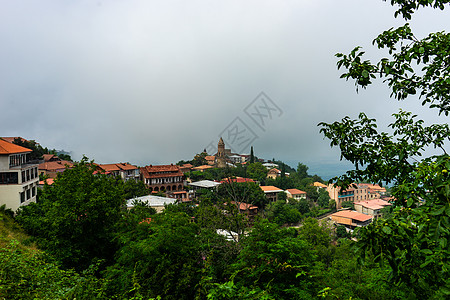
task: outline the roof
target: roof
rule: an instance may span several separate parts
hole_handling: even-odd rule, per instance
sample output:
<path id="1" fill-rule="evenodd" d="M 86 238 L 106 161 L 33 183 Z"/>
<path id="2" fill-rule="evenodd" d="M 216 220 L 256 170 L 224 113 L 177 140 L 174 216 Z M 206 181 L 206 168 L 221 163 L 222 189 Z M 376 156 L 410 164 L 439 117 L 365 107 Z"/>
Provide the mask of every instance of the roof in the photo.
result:
<path id="1" fill-rule="evenodd" d="M 128 163 L 120 163 L 116 164 L 120 169 L 125 170 L 135 170 L 139 169 L 135 166 Z"/>
<path id="2" fill-rule="evenodd" d="M 59 157 L 54 154 L 43 154 L 43 158 L 45 162 L 46 162 L 52 159 L 53 158 L 57 158 Z"/>
<path id="3" fill-rule="evenodd" d="M 18 139 L 22 141 L 23 142 L 27 142 L 29 141 L 21 137 L 0 137 L 0 139 L 2 139 L 8 142 L 13 143 L 15 139 Z"/>
<path id="4" fill-rule="evenodd" d="M 282 172 L 276 168 L 273 168 L 269 170 L 268 173 L 274 173 L 274 172 L 278 174 L 279 174 Z"/>
<path id="5" fill-rule="evenodd" d="M 240 177 L 235 177 L 237 178 L 225 178 L 219 183 L 229 183 L 233 182 L 237 183 L 252 182 L 256 182 L 253 179 Z"/>
<path id="6" fill-rule="evenodd" d="M 198 170 L 202 170 L 206 169 L 213 168 L 213 166 L 207 165 L 200 165 L 202 166 L 194 167 L 191 169 Z"/>
<path id="7" fill-rule="evenodd" d="M 292 195 L 302 194 L 306 194 L 306 192 L 296 189 L 287 189 L 286 192 L 288 192 Z"/>
<path id="8" fill-rule="evenodd" d="M 136 202 L 140 202 L 148 205 L 152 207 L 159 206 L 163 206 L 168 204 L 172 204 L 176 203 L 177 199 L 151 195 L 148 195 L 139 197 L 135 198 L 129 199 L 127 201 L 127 208 L 130 208 L 134 207 L 134 203 Z"/>
<path id="9" fill-rule="evenodd" d="M 354 205 L 360 205 L 367 208 L 375 210 L 385 208 L 383 207 L 388 206 L 392 205 L 392 204 L 384 200 L 378 199 L 373 199 L 371 200 L 362 201 L 358 202 L 355 202 Z"/>
<path id="10" fill-rule="evenodd" d="M 327 188 L 327 185 L 324 184 L 319 182 L 315 182 L 312 184 L 316 187 Z"/>
<path id="11" fill-rule="evenodd" d="M 260 188 L 265 192 L 263 193 L 276 192 L 282 192 L 284 191 L 274 186 L 260 186 Z"/>
<path id="12" fill-rule="evenodd" d="M 106 172 L 120 171 L 120 168 L 115 164 L 99 164 L 98 166 L 103 170 Z"/>
<path id="13" fill-rule="evenodd" d="M 201 188 L 212 188 L 217 186 L 221 183 L 208 180 L 203 180 L 201 181 L 200 181 L 189 183 L 190 186 L 193 186 Z"/>
<path id="14" fill-rule="evenodd" d="M 330 215 L 330 217 L 337 216 L 335 217 L 340 217 L 352 219 L 360 222 L 364 222 L 369 220 L 372 219 L 372 216 L 371 216 L 354 211 L 348 210 L 342 210 Z"/>
<path id="15" fill-rule="evenodd" d="M 0 139 L 0 154 L 4 154 L 9 155 L 9 154 L 28 153 L 33 151 L 29 149 L 12 143 L 4 140 L 2 139 Z"/>
<path id="16" fill-rule="evenodd" d="M 179 166 L 171 164 L 172 165 L 157 165 L 155 166 L 151 165 L 144 167 L 140 168 L 142 174 L 144 178 L 161 178 L 172 177 L 183 176 L 183 174 Z"/>
<path id="17" fill-rule="evenodd" d="M 258 209 L 258 207 L 253 205 L 254 204 L 243 203 L 245 202 L 240 202 L 239 205 L 239 210 L 245 211 L 247 210 Z M 236 202 L 235 201 L 231 201 L 231 205 L 232 204 L 236 205 Z"/>
<path id="18" fill-rule="evenodd" d="M 215 156 L 205 156 L 205 160 L 210 161 L 214 161 L 215 160 Z"/>
<path id="19" fill-rule="evenodd" d="M 52 185 L 54 183 L 54 179 L 52 178 L 47 178 L 47 179 L 40 181 L 39 180 L 39 185 L 43 185 L 45 184 Z"/>
<path id="20" fill-rule="evenodd" d="M 41 170 L 54 171 L 64 169 L 68 168 L 66 166 L 70 167 L 74 166 L 73 165 L 73 163 L 69 161 L 49 161 L 51 162 L 46 162 L 39 164 L 38 169 Z"/>

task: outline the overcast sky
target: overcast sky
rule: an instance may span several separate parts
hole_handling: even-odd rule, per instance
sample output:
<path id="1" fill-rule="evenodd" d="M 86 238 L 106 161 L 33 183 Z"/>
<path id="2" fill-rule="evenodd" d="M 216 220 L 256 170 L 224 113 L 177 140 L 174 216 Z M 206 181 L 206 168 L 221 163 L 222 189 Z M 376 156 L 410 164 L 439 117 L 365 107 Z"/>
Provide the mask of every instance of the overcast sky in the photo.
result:
<path id="1" fill-rule="evenodd" d="M 37 141 L 47 147 L 72 151 L 74 158 L 79 159 L 83 154 L 100 163 L 129 162 L 136 165 L 165 164 L 190 159 L 212 143 L 216 146 L 220 134 L 235 151 L 249 153 L 249 144 L 253 145 L 257 156 L 268 159 L 275 158 L 294 164 L 298 161 L 309 163 L 313 172 L 326 173 L 319 165 L 332 166 L 339 161 L 339 152 L 331 149 L 320 133 L 317 124 L 322 121 L 331 122 L 347 116 L 356 117 L 361 110 L 386 125 L 399 107 L 413 111 L 429 122 L 440 120 L 447 123 L 447 118 L 436 118 L 437 112 L 420 106 L 418 101 L 398 102 L 389 98 L 389 91 L 379 83 L 357 94 L 353 83 L 339 79 L 334 53 L 347 53 L 357 45 L 364 46 L 370 55 L 378 55 L 370 43 L 380 32 L 394 26 L 403 25 L 403 20 L 393 18 L 394 9 L 386 2 L 380 0 L 210 1 L 131 1 L 18 1 L 0 0 L 0 136 L 20 136 Z M 450 11 L 427 10 L 417 13 L 411 23 L 415 33 L 420 37 L 431 31 L 450 30 Z M 241 132 L 245 129 L 247 136 L 239 140 L 229 134 L 234 130 Z M 259 107 L 260 117 L 254 114 Z"/>

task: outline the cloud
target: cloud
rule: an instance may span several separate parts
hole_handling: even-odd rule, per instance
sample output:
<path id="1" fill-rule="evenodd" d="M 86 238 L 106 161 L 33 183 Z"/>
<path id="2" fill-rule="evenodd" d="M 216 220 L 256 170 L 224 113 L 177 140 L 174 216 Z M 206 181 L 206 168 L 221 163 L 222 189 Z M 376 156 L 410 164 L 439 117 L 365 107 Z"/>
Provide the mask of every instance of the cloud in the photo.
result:
<path id="1" fill-rule="evenodd" d="M 259 136 L 254 145 L 261 157 L 297 161 L 337 160 L 336 154 L 318 132 L 317 122 L 338 120 L 346 115 L 356 116 L 362 110 L 384 122 L 401 104 L 389 99 L 389 91 L 379 84 L 357 95 L 352 83 L 340 81 L 334 56 L 335 52 L 347 52 L 359 44 L 370 48 L 372 39 L 383 30 L 403 22 L 392 18 L 393 8 L 384 2 L 313 0 L 307 1 L 60 1 L 10 1 L 2 4 L 0 12 L 0 39 L 5 46 L 0 48 L 0 100 L 2 136 L 18 135 L 37 140 L 48 147 L 72 150 L 78 158 L 83 154 L 100 162 L 128 161 L 139 165 L 176 162 L 181 159 L 190 159 L 212 141 L 216 142 L 219 135 L 235 117 L 245 117 L 244 108 L 263 90 L 283 109 L 283 115 L 264 130 L 252 127 Z M 426 33 L 427 28 L 442 30 L 449 26 L 448 12 L 426 11 L 419 14 L 413 25 Z M 429 117 L 430 113 L 415 103 L 405 105 Z"/>

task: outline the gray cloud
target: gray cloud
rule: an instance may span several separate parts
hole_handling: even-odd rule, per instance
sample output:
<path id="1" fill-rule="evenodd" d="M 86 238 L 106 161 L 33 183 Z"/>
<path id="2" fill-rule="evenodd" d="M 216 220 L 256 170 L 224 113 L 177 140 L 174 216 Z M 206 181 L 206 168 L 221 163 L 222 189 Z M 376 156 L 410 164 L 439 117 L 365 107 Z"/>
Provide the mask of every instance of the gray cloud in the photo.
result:
<path id="1" fill-rule="evenodd" d="M 352 83 L 340 80 L 334 56 L 335 52 L 347 52 L 357 45 L 367 46 L 369 56 L 377 53 L 370 49 L 372 39 L 383 30 L 403 23 L 393 18 L 393 8 L 383 1 L 250 1 L 39 1 L 6 1 L 1 4 L 0 15 L 0 84 L 1 136 L 17 135 L 37 140 L 48 147 L 72 150 L 78 159 L 83 153 L 99 162 L 127 161 L 139 165 L 176 162 L 181 159 L 189 159 L 213 141 L 217 141 L 219 133 L 238 115 L 260 136 L 254 143 L 258 156 L 269 158 L 316 163 L 323 161 L 336 162 L 339 157 L 318 132 L 317 123 L 324 121 L 331 122 L 347 115 L 356 116 L 361 110 L 385 123 L 389 123 L 389 115 L 401 107 L 414 111 L 430 121 L 435 120 L 434 114 L 413 101 L 399 103 L 389 99 L 389 90 L 378 84 L 357 95 Z M 270 124 L 262 131 L 245 118 L 244 109 L 261 91 L 265 91 L 283 111 L 283 115 Z M 426 10 L 415 15 L 412 25 L 422 36 L 431 30 L 448 30 L 450 23 L 449 12 Z"/>

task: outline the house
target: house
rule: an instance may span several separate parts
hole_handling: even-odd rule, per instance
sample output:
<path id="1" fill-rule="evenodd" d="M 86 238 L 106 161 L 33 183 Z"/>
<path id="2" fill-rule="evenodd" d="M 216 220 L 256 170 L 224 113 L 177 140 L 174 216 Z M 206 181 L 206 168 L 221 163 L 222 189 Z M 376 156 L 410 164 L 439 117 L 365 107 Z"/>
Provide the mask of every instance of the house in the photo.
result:
<path id="1" fill-rule="evenodd" d="M 343 210 L 332 214 L 328 217 L 336 223 L 342 225 L 344 225 L 352 229 L 356 227 L 359 227 L 366 226 L 372 222 L 372 216 L 371 216 L 361 213 L 355 211 L 347 210 Z"/>
<path id="2" fill-rule="evenodd" d="M 104 172 L 106 174 L 114 176 L 119 176 L 125 181 L 131 180 L 138 181 L 140 180 L 140 172 L 139 168 L 128 163 L 115 163 L 113 164 L 97 164 L 97 169 L 100 171 Z"/>
<path id="3" fill-rule="evenodd" d="M 266 197 L 269 201 L 270 202 L 275 202 L 277 199 L 278 192 L 279 193 L 284 191 L 274 186 L 260 186 L 260 187 L 263 191 L 265 193 Z"/>
<path id="4" fill-rule="evenodd" d="M 194 199 L 195 198 L 197 197 L 196 192 L 197 191 L 201 189 L 217 190 L 217 187 L 222 183 L 208 180 L 200 180 L 202 181 L 192 182 L 187 184 L 193 189 L 190 192 L 190 193 Z"/>
<path id="5" fill-rule="evenodd" d="M 205 160 L 206 160 L 208 165 L 213 166 L 215 165 L 215 156 L 205 156 Z"/>
<path id="6" fill-rule="evenodd" d="M 306 199 L 307 195 L 307 193 L 303 191 L 296 189 L 288 189 L 284 192 L 286 192 L 288 198 L 292 198 L 296 200 Z"/>
<path id="7" fill-rule="evenodd" d="M 263 166 L 267 168 L 269 170 L 274 168 L 278 168 L 279 167 L 278 164 L 273 164 L 275 163 L 266 162 L 268 163 L 263 163 Z"/>
<path id="8" fill-rule="evenodd" d="M 73 163 L 69 161 L 61 160 L 52 160 L 38 164 L 38 171 L 40 175 L 41 176 L 45 176 L 51 178 L 56 178 L 56 176 L 60 173 L 64 172 L 67 168 L 71 168 L 73 167 Z"/>
<path id="9" fill-rule="evenodd" d="M 183 174 L 186 173 L 190 172 L 192 170 L 193 166 L 192 164 L 186 163 L 188 164 L 184 164 L 180 166 L 180 170 L 181 170 Z"/>
<path id="10" fill-rule="evenodd" d="M 350 185 L 346 190 L 342 190 L 340 187 L 336 187 L 332 184 L 328 184 L 327 190 L 331 199 L 335 200 L 336 204 L 336 208 L 339 209 L 342 207 L 342 202 L 346 201 L 355 202 L 366 200 L 375 199 L 380 199 L 381 195 L 386 193 L 386 189 L 374 184 L 361 183 L 357 184 L 353 183 L 355 184 Z"/>
<path id="11" fill-rule="evenodd" d="M 164 191 L 167 193 L 183 191 L 183 187 L 184 183 L 183 178 L 184 175 L 181 171 L 180 167 L 176 165 L 170 164 L 172 165 L 151 165 L 141 168 L 140 171 L 142 179 L 147 186 L 151 192 L 157 192 Z"/>
<path id="12" fill-rule="evenodd" d="M 239 213 L 244 214 L 245 214 L 250 217 L 256 215 L 258 211 L 258 207 L 252 204 L 247 204 L 249 203 L 231 201 L 230 203 L 233 205 L 234 205 L 239 209 Z"/>
<path id="13" fill-rule="evenodd" d="M 373 216 L 375 218 L 381 217 L 382 216 L 381 211 L 384 207 L 389 206 L 393 205 L 392 204 L 384 200 L 378 199 L 374 199 L 370 200 L 362 201 L 359 202 L 355 202 L 354 205 L 356 211 L 361 213 Z"/>
<path id="14" fill-rule="evenodd" d="M 276 179 L 277 177 L 281 177 L 282 173 L 282 171 L 280 171 L 280 170 L 276 168 L 273 168 L 268 171 L 267 178 Z M 288 177 L 289 177 L 289 173 L 286 173 L 285 171 L 285 176 Z"/>
<path id="15" fill-rule="evenodd" d="M 178 200 L 173 198 L 163 197 L 151 195 L 145 195 L 147 196 L 143 196 L 127 200 L 127 209 L 132 209 L 137 203 L 141 203 L 151 207 L 155 209 L 157 213 L 158 213 L 164 210 L 165 206 L 166 205 L 173 204 L 177 203 Z"/>
<path id="16" fill-rule="evenodd" d="M 28 158 L 28 154 L 32 152 L 31 150 L 6 141 L 0 138 L 0 206 L 4 205 L 9 209 L 15 211 L 21 206 L 26 205 L 32 202 L 36 202 L 37 186 L 39 181 L 38 170 L 38 164 L 31 162 Z"/>

